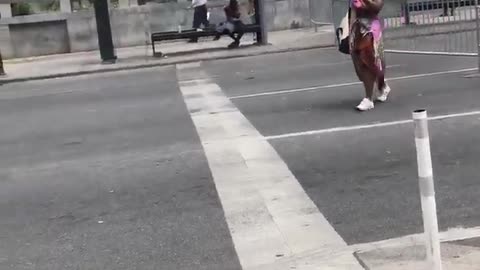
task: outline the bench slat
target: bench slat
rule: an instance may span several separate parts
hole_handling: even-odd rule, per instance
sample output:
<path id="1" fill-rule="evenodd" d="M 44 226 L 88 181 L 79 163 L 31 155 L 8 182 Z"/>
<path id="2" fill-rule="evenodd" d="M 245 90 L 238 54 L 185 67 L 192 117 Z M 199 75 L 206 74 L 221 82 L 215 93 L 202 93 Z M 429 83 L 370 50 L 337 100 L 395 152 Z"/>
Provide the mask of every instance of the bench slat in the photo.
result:
<path id="1" fill-rule="evenodd" d="M 198 31 L 194 29 L 183 30 L 182 32 L 174 31 L 160 32 L 152 33 L 151 35 L 152 47 L 154 56 L 161 56 L 162 54 L 161 52 L 157 52 L 155 46 L 155 42 L 171 40 L 188 39 L 204 37 L 215 36 L 217 33 L 214 28 L 205 28 L 203 31 Z M 259 25 L 254 24 L 248 24 L 243 27 L 244 33 L 260 32 L 261 28 Z"/>
<path id="2" fill-rule="evenodd" d="M 170 40 L 183 39 L 198 38 L 203 37 L 214 36 L 217 34 L 215 30 L 216 29 L 208 28 L 202 31 L 198 31 L 191 29 L 185 30 L 179 33 L 178 31 L 159 32 L 151 34 L 152 41 L 157 41 Z M 244 25 L 244 33 L 256 32 L 260 31 L 260 25 Z"/>

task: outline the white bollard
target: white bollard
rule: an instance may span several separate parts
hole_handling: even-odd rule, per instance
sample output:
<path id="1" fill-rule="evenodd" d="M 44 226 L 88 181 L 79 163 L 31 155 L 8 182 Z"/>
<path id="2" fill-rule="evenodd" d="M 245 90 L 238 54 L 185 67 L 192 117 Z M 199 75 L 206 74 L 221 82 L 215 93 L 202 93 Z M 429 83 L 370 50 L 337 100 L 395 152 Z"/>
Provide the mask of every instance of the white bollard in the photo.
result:
<path id="1" fill-rule="evenodd" d="M 432 164 L 430 148 L 430 142 L 428 128 L 427 110 L 418 110 L 413 112 L 413 116 L 415 131 L 415 141 L 416 147 L 419 182 L 421 196 L 421 200 L 426 246 L 427 261 L 429 265 L 428 270 L 442 270 L 440 245 L 437 216 L 434 185 Z"/>

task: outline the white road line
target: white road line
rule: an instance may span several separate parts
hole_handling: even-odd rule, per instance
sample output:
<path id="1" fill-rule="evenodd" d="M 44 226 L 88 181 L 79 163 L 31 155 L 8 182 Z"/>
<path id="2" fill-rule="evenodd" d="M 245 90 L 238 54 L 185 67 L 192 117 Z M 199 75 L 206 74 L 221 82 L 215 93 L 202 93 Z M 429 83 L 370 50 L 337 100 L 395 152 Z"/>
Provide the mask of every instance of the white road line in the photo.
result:
<path id="1" fill-rule="evenodd" d="M 406 236 L 390 239 L 374 242 L 359 244 L 354 245 L 350 246 L 353 252 L 367 252 L 382 249 L 404 247 L 419 245 L 424 245 L 424 234 L 414 234 Z M 444 232 L 440 232 L 440 242 L 447 242 L 465 240 L 480 237 L 480 227 L 475 227 L 471 228 L 452 228 Z"/>
<path id="2" fill-rule="evenodd" d="M 220 76 L 211 76 L 208 78 L 196 78 L 184 81 L 184 83 L 189 83 L 189 82 L 191 83 L 201 81 L 211 81 L 212 78 L 216 78 Z"/>
<path id="3" fill-rule="evenodd" d="M 357 85 L 359 85 L 362 83 L 358 81 L 353 82 L 349 82 L 334 84 L 327 85 L 302 88 L 291 89 L 285 90 L 271 91 L 259 93 L 243 95 L 234 96 L 230 97 L 231 100 L 270 96 L 278 95 L 291 94 L 300 92 L 304 92 L 321 90 L 335 88 Z M 410 79 L 422 78 L 434 76 L 467 72 L 476 70 L 479 68 L 469 68 L 465 69 L 462 69 L 445 71 L 428 73 L 411 75 L 390 78 L 386 81 L 394 81 Z"/>
<path id="4" fill-rule="evenodd" d="M 284 162 L 272 147 L 223 93 L 219 86 L 212 82 L 198 81 L 194 84 L 181 82 L 206 73 L 198 67 L 177 66 L 177 74 L 180 88 L 203 146 L 230 231 L 239 260 L 244 270 L 285 270 L 342 269 L 361 270 L 361 267 L 349 250 L 347 245 L 317 208 Z"/>
<path id="5" fill-rule="evenodd" d="M 271 140 L 284 139 L 294 137 L 315 135 L 329 133 L 358 130 L 374 128 L 385 127 L 389 126 L 407 124 L 412 123 L 411 118 L 406 120 L 402 120 L 387 122 L 370 124 L 350 126 L 339 127 L 324 129 L 313 130 L 307 131 L 290 133 L 278 135 L 266 136 L 265 137 L 266 140 Z M 480 111 L 472 111 L 470 112 L 442 115 L 427 118 L 432 121 L 435 120 L 442 120 L 452 118 L 464 117 L 471 116 L 480 115 Z"/>
<path id="6" fill-rule="evenodd" d="M 386 68 L 388 69 L 400 67 L 405 66 L 400 64 L 396 64 L 394 65 L 387 65 Z"/>
<path id="7" fill-rule="evenodd" d="M 201 67 L 201 63 L 199 62 L 190 62 L 192 63 L 187 63 L 179 65 L 177 65 L 177 69 L 180 70 L 184 69 L 199 68 Z"/>
<path id="8" fill-rule="evenodd" d="M 390 50 L 385 50 L 385 52 L 389 53 L 404 54 L 423 55 L 431 55 L 450 56 L 467 56 L 465 57 L 477 56 L 477 53 L 464 53 L 446 52 L 426 51 L 417 51 L 399 50 Z"/>

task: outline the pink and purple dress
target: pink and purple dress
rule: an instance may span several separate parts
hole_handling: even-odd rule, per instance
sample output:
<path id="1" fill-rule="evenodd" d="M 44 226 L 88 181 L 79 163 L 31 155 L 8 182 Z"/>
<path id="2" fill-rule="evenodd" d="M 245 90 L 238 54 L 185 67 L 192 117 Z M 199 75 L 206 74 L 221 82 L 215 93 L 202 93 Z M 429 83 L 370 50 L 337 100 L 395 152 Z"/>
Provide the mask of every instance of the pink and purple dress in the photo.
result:
<path id="1" fill-rule="evenodd" d="M 373 40 L 373 44 L 375 60 L 375 67 L 370 67 L 376 69 L 377 75 L 380 75 L 384 73 L 384 57 L 383 32 L 380 20 L 378 15 L 383 5 L 381 1 L 377 1 L 373 0 L 350 0 L 350 6 L 353 12 L 350 31 L 350 51 L 353 52 L 357 49 L 356 43 L 364 37 L 371 33 Z"/>

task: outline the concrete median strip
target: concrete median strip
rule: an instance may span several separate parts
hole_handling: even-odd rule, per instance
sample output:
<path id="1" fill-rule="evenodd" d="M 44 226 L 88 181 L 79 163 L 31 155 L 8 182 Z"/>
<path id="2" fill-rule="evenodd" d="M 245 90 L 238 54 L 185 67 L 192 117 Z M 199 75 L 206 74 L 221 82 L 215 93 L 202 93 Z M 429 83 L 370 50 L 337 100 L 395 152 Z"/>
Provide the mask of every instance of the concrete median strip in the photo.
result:
<path id="1" fill-rule="evenodd" d="M 290 170 L 274 149 L 261 135 L 225 95 L 218 85 L 210 81 L 203 80 L 192 82 L 191 78 L 200 75 L 204 79 L 207 74 L 199 67 L 188 65 L 177 65 L 177 74 L 180 88 L 203 146 L 225 214 L 238 257 L 244 270 L 263 269 L 279 270 L 288 269 L 307 270 L 312 269 L 363 269 L 348 248 L 347 244 L 329 223 L 306 193 Z"/>

